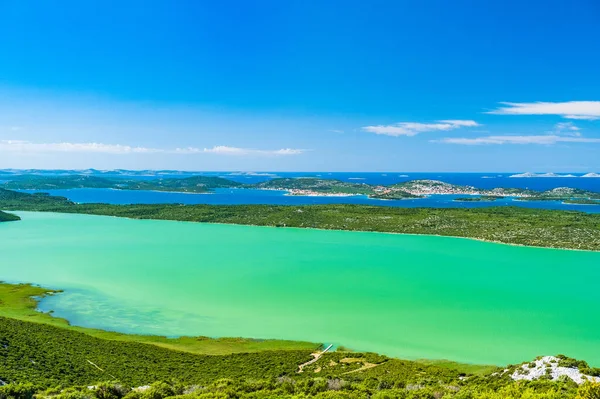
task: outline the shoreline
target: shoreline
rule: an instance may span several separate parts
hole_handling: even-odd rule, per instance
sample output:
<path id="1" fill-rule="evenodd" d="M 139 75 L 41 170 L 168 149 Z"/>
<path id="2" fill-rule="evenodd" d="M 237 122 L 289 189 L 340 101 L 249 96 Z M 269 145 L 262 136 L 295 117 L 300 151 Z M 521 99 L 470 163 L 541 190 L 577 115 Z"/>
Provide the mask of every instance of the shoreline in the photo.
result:
<path id="1" fill-rule="evenodd" d="M 225 355 L 221 353 L 207 353 L 194 351 L 172 345 L 178 341 L 187 341 L 194 340 L 224 342 L 246 341 L 253 342 L 258 344 L 272 342 L 283 344 L 303 343 L 313 346 L 311 350 L 316 351 L 324 349 L 327 345 L 323 343 L 310 343 L 306 341 L 295 341 L 275 338 L 229 337 L 208 337 L 200 335 L 187 335 L 176 337 L 169 337 L 161 335 L 139 334 L 124 333 L 119 331 L 88 327 L 71 324 L 69 320 L 63 317 L 56 317 L 52 313 L 39 310 L 38 305 L 45 297 L 53 296 L 67 292 L 67 290 L 47 288 L 38 284 L 29 282 L 9 282 L 0 280 L 0 290 L 4 287 L 32 289 L 38 292 L 34 295 L 28 295 L 27 299 L 35 304 L 31 311 L 42 316 L 49 317 L 52 322 L 33 320 L 29 317 L 16 317 L 4 314 L 0 305 L 0 317 L 1 317 L 53 326 L 78 332 L 103 339 L 114 340 L 121 342 L 138 342 L 183 352 L 216 356 Z M 498 367 L 502 365 L 472 363 L 452 360 L 444 358 L 438 359 L 417 357 L 413 358 L 402 358 L 378 353 L 389 358 L 426 364 L 436 364 L 449 363 L 459 367 Z M 299 348 L 291 347 L 287 349 L 267 349 L 248 351 L 239 351 L 227 353 L 257 353 L 265 351 L 276 350 L 290 351 L 290 352 L 309 349 L 305 347 Z M 363 351 L 344 348 L 343 352 L 352 353 L 368 353 Z M 170 345 L 160 344 L 165 341 L 170 341 Z M 153 343 L 152 339 L 161 340 Z M 141 341 L 135 338 L 146 338 Z M 337 346 L 345 348 L 342 344 Z"/>
<path id="2" fill-rule="evenodd" d="M 453 239 L 461 239 L 488 243 L 518 247 L 539 249 L 558 250 L 576 251 L 581 252 L 599 253 L 600 249 L 596 250 L 569 248 L 542 246 L 529 245 L 513 243 L 509 243 L 479 238 L 456 236 L 436 234 L 414 233 L 406 233 L 360 230 L 329 229 L 310 227 L 304 227 L 286 226 L 282 227 L 263 225 L 215 222 L 203 222 L 184 220 L 158 219 L 146 218 L 135 218 L 124 216 L 105 215 L 84 213 L 68 212 L 36 211 L 4 211 L 12 213 L 39 213 L 63 215 L 76 215 L 106 217 L 142 221 L 180 222 L 212 225 L 235 226 L 242 226 L 287 229 L 310 230 L 329 232 L 334 231 L 338 232 L 359 233 L 367 233 L 384 234 L 406 236 L 412 236 L 435 237 Z"/>
<path id="3" fill-rule="evenodd" d="M 200 335 L 184 335 L 176 337 L 169 337 L 164 335 L 127 333 L 114 330 L 72 324 L 68 318 L 54 316 L 53 311 L 43 311 L 39 309 L 39 305 L 45 298 L 68 292 L 62 289 L 47 288 L 39 284 L 30 282 L 16 281 L 9 282 L 0 280 L 0 297 L 16 295 L 16 301 L 9 299 L 0 303 L 0 317 L 48 325 L 81 333 L 98 338 L 123 342 L 134 342 L 161 347 L 176 351 L 207 355 L 222 355 L 238 353 L 252 353 L 275 350 L 280 351 L 313 350 L 320 348 L 324 344 L 305 341 L 271 338 L 254 338 L 230 336 L 226 337 L 208 337 Z"/>

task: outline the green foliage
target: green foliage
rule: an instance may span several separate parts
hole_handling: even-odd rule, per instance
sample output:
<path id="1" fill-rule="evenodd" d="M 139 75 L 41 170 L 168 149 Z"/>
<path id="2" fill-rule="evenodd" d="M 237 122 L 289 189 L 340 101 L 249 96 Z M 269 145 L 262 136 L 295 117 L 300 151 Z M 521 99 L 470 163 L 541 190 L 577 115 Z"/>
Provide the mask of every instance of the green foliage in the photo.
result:
<path id="1" fill-rule="evenodd" d="M 454 201 L 459 202 L 489 202 L 504 198 L 503 196 L 481 195 L 483 196 L 462 197 L 455 198 Z"/>
<path id="2" fill-rule="evenodd" d="M 295 373 L 298 365 L 310 359 L 309 351 L 267 351 L 255 353 L 245 353 L 220 356 L 200 355 L 170 350 L 147 344 L 100 339 L 63 328 L 0 317 L 0 380 L 10 383 L 29 382 L 42 386 L 75 385 L 90 385 L 97 381 L 108 380 L 117 380 L 129 386 L 143 385 L 162 380 L 176 380 L 186 384 L 197 383 L 204 384 L 219 378 L 272 378 Z"/>
<path id="3" fill-rule="evenodd" d="M 466 374 L 446 367 L 390 358 L 372 353 L 326 353 L 315 363 L 301 373 L 297 373 L 298 365 L 310 358 L 307 351 L 269 351 L 257 353 L 220 356 L 197 355 L 170 350 L 150 345 L 100 339 L 65 329 L 34 323 L 0 318 L 0 380 L 10 383 L 0 388 L 0 399 L 115 399 L 160 399 L 245 398 L 249 399 L 274 398 L 421 398 L 493 399 L 508 398 L 555 399 L 561 398 L 600 399 L 600 384 L 587 383 L 579 387 L 570 379 L 555 381 L 546 380 L 513 382 L 506 374 L 490 373 L 483 375 Z"/>
<path id="4" fill-rule="evenodd" d="M 31 383 L 18 383 L 16 384 L 11 384 L 3 386 L 0 386 L 0 399 L 32 399 L 34 395 L 38 389 Z"/>
<path id="5" fill-rule="evenodd" d="M 592 383 L 588 382 L 580 387 L 577 393 L 576 399 L 600 399 L 600 383 Z"/>
<path id="6" fill-rule="evenodd" d="M 525 398 L 530 399 L 600 399 L 600 385 L 587 383 L 578 388 L 555 382 L 529 383 L 511 382 L 495 387 L 471 384 L 451 385 L 439 383 L 427 385 L 417 384 L 404 387 L 382 385 L 378 380 L 370 379 L 360 382 L 351 382 L 338 379 L 334 380 L 316 377 L 304 379 L 279 378 L 275 379 L 218 379 L 206 384 L 185 386 L 177 383 L 158 382 L 148 386 L 133 388 L 125 388 L 117 383 L 103 383 L 104 388 L 117 393 L 110 399 L 164 399 L 168 398 L 179 399 L 227 399 L 231 398 L 246 399 L 272 399 L 276 398 L 293 399 L 317 398 L 326 399 L 361 399 L 365 398 L 378 399 L 507 399 Z M 81 386 L 40 391 L 34 397 L 38 399 L 104 399 L 103 392 L 96 387 Z M 21 391 L 10 386 L 6 389 L 17 394 L 10 399 L 32 399 L 32 390 Z M 1 399 L 10 398 L 0 396 Z"/>
<path id="7" fill-rule="evenodd" d="M 580 370 L 585 369 L 590 369 L 590 368 L 587 362 L 568 357 L 564 355 L 556 355 L 559 359 L 558 366 L 561 367 L 576 368 Z"/>
<path id="8" fill-rule="evenodd" d="M 201 193 L 208 192 L 212 189 L 217 188 L 240 187 L 241 183 L 218 177 L 206 176 L 196 176 L 185 178 L 176 178 L 144 180 L 135 180 L 120 178 L 109 178 L 85 175 L 46 176 L 30 175 L 19 175 L 12 176 L 10 181 L 4 183 L 4 189 L 30 189 L 41 190 L 87 188 L 107 188 L 125 190 L 145 190 Z"/>
<path id="9" fill-rule="evenodd" d="M 295 190 L 305 190 L 319 193 L 330 194 L 370 194 L 374 193 L 373 186 L 362 183 L 351 183 L 333 179 L 305 178 L 276 178 L 270 180 L 252 185 L 251 188 L 264 189 Z"/>
<path id="10" fill-rule="evenodd" d="M 16 221 L 20 220 L 20 217 L 17 216 L 9 213 L 7 213 L 0 211 L 0 222 Z"/>

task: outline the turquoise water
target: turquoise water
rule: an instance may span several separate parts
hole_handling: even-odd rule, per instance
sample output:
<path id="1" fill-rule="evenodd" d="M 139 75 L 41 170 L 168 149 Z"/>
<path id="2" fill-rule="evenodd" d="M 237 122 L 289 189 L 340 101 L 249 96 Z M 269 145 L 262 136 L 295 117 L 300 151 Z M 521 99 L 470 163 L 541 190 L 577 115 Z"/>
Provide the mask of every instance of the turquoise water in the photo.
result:
<path id="1" fill-rule="evenodd" d="M 455 238 L 205 224 L 164 221 L 146 221 L 82 215 L 20 213 L 22 222 L 0 224 L 0 279 L 15 282 L 30 282 L 67 291 L 63 294 L 44 300 L 41 307 L 78 325 L 128 332 L 170 335 L 236 336 L 291 339 L 336 343 L 358 350 L 367 350 L 405 358 L 441 358 L 478 363 L 510 364 L 540 355 L 563 353 L 600 366 L 600 289 L 600 253 L 519 247 Z"/>

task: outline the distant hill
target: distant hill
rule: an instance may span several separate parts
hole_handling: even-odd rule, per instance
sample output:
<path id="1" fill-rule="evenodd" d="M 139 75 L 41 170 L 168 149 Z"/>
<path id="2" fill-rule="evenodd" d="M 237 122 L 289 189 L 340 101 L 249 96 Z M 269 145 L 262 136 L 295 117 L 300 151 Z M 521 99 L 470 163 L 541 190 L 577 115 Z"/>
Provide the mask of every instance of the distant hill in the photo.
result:
<path id="1" fill-rule="evenodd" d="M 85 175 L 48 176 L 30 175 L 19 175 L 17 176 L 12 176 L 10 181 L 6 182 L 3 186 L 7 189 L 30 189 L 43 190 L 62 189 L 85 188 L 111 188 L 115 183 L 110 180 L 100 177 Z"/>
<path id="2" fill-rule="evenodd" d="M 14 210 L 28 210 L 38 206 L 42 206 L 50 210 L 54 207 L 63 207 L 73 205 L 75 204 L 64 197 L 53 196 L 43 193 L 30 194 L 13 191 L 0 188 L 0 203 L 3 208 Z"/>
<path id="3" fill-rule="evenodd" d="M 139 190 L 147 190 L 177 192 L 203 193 L 215 188 L 225 188 L 242 186 L 242 184 L 234 181 L 218 177 L 204 176 L 196 176 L 185 178 L 175 178 L 144 180 L 137 180 L 118 178 L 100 177 L 86 174 L 86 175 L 47 176 L 35 175 L 25 175 L 11 176 L 10 181 L 4 183 L 3 187 L 7 189 L 26 189 L 43 190 L 89 188 L 102 189 Z"/>
<path id="4" fill-rule="evenodd" d="M 373 187 L 367 184 L 361 183 L 351 183 L 333 179 L 322 179 L 309 177 L 311 178 L 277 178 L 256 184 L 251 187 L 261 189 L 297 190 L 305 190 L 318 193 L 341 194 L 370 194 L 374 193 Z"/>

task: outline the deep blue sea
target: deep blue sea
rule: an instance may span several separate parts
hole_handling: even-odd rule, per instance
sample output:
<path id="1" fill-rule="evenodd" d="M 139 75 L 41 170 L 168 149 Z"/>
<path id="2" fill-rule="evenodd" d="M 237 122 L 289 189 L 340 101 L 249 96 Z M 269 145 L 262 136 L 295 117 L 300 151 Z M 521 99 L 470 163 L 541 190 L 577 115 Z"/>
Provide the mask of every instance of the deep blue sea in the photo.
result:
<path id="1" fill-rule="evenodd" d="M 126 191 L 107 189 L 73 189 L 69 190 L 49 190 L 50 194 L 64 196 L 78 203 L 98 202 L 116 204 L 146 203 L 219 204 L 262 204 L 285 205 L 329 204 L 334 203 L 361 204 L 396 207 L 411 207 L 474 208 L 496 206 L 517 206 L 531 208 L 573 210 L 600 214 L 600 205 L 586 205 L 564 204 L 558 201 L 542 201 L 536 202 L 515 200 L 508 198 L 491 202 L 457 202 L 452 200 L 458 196 L 444 195 L 436 195 L 421 199 L 403 200 L 382 200 L 370 199 L 364 196 L 340 197 L 320 197 L 290 196 L 281 191 L 273 191 L 242 189 L 219 189 L 211 194 L 192 194 L 143 191 Z M 481 188 L 507 187 L 526 188 L 543 191 L 559 187 L 570 187 L 600 192 L 600 178 L 566 177 L 538 177 L 520 178 L 510 177 L 513 173 L 362 173 L 295 172 L 291 173 L 263 172 L 257 173 L 200 172 L 192 174 L 218 176 L 245 183 L 255 183 L 277 177 L 318 177 L 360 183 L 387 185 L 415 179 L 434 179 L 454 184 L 469 185 Z M 106 177 L 122 177 L 144 179 L 152 179 L 158 176 L 127 176 L 102 173 Z M 159 177 L 186 177 L 193 173 L 163 173 Z"/>

